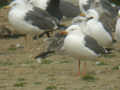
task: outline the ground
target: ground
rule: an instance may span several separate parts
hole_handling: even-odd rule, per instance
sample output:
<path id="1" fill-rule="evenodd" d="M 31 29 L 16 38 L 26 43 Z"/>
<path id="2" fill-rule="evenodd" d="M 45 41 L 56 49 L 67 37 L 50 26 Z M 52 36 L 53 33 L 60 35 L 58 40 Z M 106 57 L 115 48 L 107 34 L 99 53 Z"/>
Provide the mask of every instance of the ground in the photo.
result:
<path id="1" fill-rule="evenodd" d="M 44 50 L 45 43 L 43 43 L 43 37 L 39 40 L 34 40 L 32 44 L 30 46 L 30 50 L 26 51 L 21 47 L 16 48 L 16 45 L 19 45 L 24 46 L 24 37 L 13 38 L 8 37 L 10 38 L 0 38 L 0 90 L 51 90 L 120 90 L 120 51 L 116 50 L 111 54 L 107 56 L 104 56 L 98 59 L 98 61 L 90 60 L 86 61 L 88 65 L 87 67 L 87 71 L 88 75 L 86 77 L 78 76 L 77 73 L 77 60 L 69 56 L 63 55 L 53 55 L 45 59 L 42 63 L 38 63 L 37 61 L 32 58 L 37 55 Z M 9 24 L 7 18 L 7 9 L 1 9 L 0 12 L 0 28 L 5 27 L 9 29 L 13 32 L 15 31 Z M 119 44 L 114 46 L 117 49 L 119 49 Z M 84 62 L 84 60 L 81 61 Z"/>

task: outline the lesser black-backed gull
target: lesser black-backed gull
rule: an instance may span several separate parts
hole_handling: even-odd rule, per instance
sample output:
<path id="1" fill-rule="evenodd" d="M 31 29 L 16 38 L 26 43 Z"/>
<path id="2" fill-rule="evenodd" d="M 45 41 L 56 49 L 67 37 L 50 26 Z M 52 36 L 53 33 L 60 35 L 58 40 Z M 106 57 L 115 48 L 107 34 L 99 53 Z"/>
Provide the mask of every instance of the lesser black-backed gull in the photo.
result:
<path id="1" fill-rule="evenodd" d="M 65 39 L 64 42 L 64 50 L 70 55 L 78 59 L 78 75 L 80 75 L 80 60 L 85 59 L 95 59 L 103 54 L 107 53 L 107 51 L 99 45 L 95 39 L 87 35 L 83 34 L 81 30 L 77 30 L 73 31 L 69 33 L 68 34 Z M 84 63 L 84 69 L 87 69 L 86 68 L 86 63 Z M 85 75 L 86 74 L 86 70 L 85 70 L 84 70 L 83 74 Z"/>
<path id="2" fill-rule="evenodd" d="M 19 32 L 26 33 L 26 34 L 30 33 L 29 34 L 33 33 L 33 32 L 38 34 L 40 32 L 45 32 L 52 31 L 58 28 L 59 21 L 54 17 L 52 16 L 47 12 L 39 8 L 35 7 L 32 6 L 29 2 L 29 0 L 17 0 L 13 1 L 10 5 L 12 7 L 9 12 L 8 17 L 10 24 Z"/>
<path id="3" fill-rule="evenodd" d="M 117 15 L 118 7 L 113 7 L 109 0 L 79 0 L 79 2 L 84 1 L 85 3 L 85 1 L 89 2 L 92 1 L 91 5 L 89 9 L 92 8 L 96 9 L 96 10 L 99 14 L 100 18 L 99 19 L 102 23 L 103 24 L 107 27 L 108 27 L 110 31 L 116 31 L 114 30 L 115 28 L 116 17 Z M 86 9 L 82 6 L 84 5 L 80 5 L 80 8 L 83 13 L 85 13 Z"/>
<path id="4" fill-rule="evenodd" d="M 95 39 L 90 36 L 85 34 L 81 31 L 84 31 L 79 29 L 81 28 L 76 28 L 73 24 L 73 28 L 72 26 L 72 24 L 70 29 L 68 26 L 69 30 L 68 29 L 65 31 L 61 31 L 63 32 L 57 33 L 54 37 L 53 36 L 51 40 L 49 40 L 50 43 L 48 47 L 46 52 L 39 55 L 35 57 L 35 59 L 40 60 L 41 58 L 45 58 L 48 54 L 49 53 L 53 53 L 57 52 L 62 51 L 63 54 L 65 52 L 71 56 L 73 56 L 75 58 L 79 59 L 78 62 L 78 75 L 80 75 L 80 60 L 83 59 L 95 59 L 103 54 L 107 53 L 107 52 L 104 48 L 99 45 Z M 84 63 L 84 70 L 86 67 L 86 63 Z M 86 69 L 83 73 L 85 75 L 86 73 Z M 80 29 L 84 29 L 86 28 L 82 28 Z"/>
<path id="5" fill-rule="evenodd" d="M 86 22 L 86 27 L 87 27 L 86 31 L 87 29 L 86 33 L 95 39 L 96 39 L 99 44 L 104 47 L 107 48 L 112 46 L 113 39 L 112 38 L 112 33 L 107 26 L 106 26 L 100 21 L 99 20 L 99 15 L 95 9 L 89 9 L 87 12 L 87 18 L 92 18 Z"/>
<path id="6" fill-rule="evenodd" d="M 68 18 L 71 18 L 76 16 L 79 15 L 80 11 L 78 6 L 75 5 L 70 2 L 63 0 L 31 0 L 33 5 L 47 11 L 52 14 L 56 14 L 60 17 L 61 15 L 61 19 L 63 15 L 64 16 Z M 53 13 L 54 12 L 56 13 Z"/>

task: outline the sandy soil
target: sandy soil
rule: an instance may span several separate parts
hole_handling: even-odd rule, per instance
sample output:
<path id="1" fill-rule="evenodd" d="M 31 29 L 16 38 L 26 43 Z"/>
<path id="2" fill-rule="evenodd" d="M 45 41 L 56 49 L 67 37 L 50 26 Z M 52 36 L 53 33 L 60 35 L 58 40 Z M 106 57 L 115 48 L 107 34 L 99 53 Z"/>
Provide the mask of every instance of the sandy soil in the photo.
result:
<path id="1" fill-rule="evenodd" d="M 112 55 L 102 57 L 98 59 L 98 64 L 96 64 L 96 61 L 88 60 L 87 62 L 88 66 L 87 67 L 88 77 L 83 78 L 82 76 L 77 76 L 77 62 L 78 61 L 73 58 L 68 56 L 58 55 L 54 55 L 49 57 L 44 60 L 41 64 L 32 58 L 41 52 L 42 52 L 45 45 L 43 42 L 43 39 L 38 40 L 34 40 L 32 44 L 30 46 L 30 50 L 26 51 L 22 47 L 20 48 L 16 48 L 16 45 L 19 44 L 24 47 L 24 37 L 19 37 L 17 38 L 0 38 L 0 90 L 51 90 L 120 90 L 120 69 L 119 71 L 120 65 L 120 52 L 118 51 L 114 51 Z M 5 9 L 1 9 L 0 12 L 0 29 L 4 27 L 8 28 L 9 29 L 14 33 L 15 30 L 8 24 L 7 15 L 7 11 L 9 11 Z M 118 45 L 114 47 L 116 48 L 117 50 L 120 46 Z"/>

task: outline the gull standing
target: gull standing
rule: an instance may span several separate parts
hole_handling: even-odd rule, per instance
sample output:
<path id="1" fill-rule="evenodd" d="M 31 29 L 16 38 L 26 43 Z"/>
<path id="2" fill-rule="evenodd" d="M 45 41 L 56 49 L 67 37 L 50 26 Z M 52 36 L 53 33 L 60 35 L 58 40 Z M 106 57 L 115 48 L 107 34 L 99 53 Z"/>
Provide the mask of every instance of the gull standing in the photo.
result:
<path id="1" fill-rule="evenodd" d="M 10 24 L 19 32 L 24 33 L 28 36 L 29 34 L 31 38 L 32 37 L 31 34 L 35 33 L 39 34 L 40 31 L 40 33 L 44 32 L 47 32 L 55 30 L 59 27 L 58 26 L 59 23 L 57 19 L 49 14 L 49 13 L 39 8 L 35 7 L 32 6 L 29 2 L 29 0 L 14 0 L 10 5 L 10 7 L 12 7 L 9 12 L 8 17 Z M 25 41 L 28 41 L 28 38 L 31 42 L 30 38 L 26 37 L 27 40 Z M 28 47 L 28 42 L 26 42 L 26 47 Z"/>
<path id="2" fill-rule="evenodd" d="M 86 18 L 82 17 L 84 18 L 81 18 L 82 22 L 80 24 L 76 24 L 72 25 L 66 29 L 66 30 L 56 34 L 56 35 L 49 40 L 47 41 L 51 42 L 49 44 L 46 52 L 39 55 L 35 57 L 35 59 L 40 60 L 41 58 L 45 58 L 49 53 L 53 53 L 57 52 L 62 51 L 62 53 L 66 52 L 66 53 L 75 58 L 78 59 L 78 75 L 80 75 L 80 60 L 85 59 L 95 59 L 103 54 L 107 53 L 106 49 L 105 49 L 99 45 L 95 39 L 90 36 L 83 33 L 84 30 L 80 30 L 82 29 L 86 29 L 85 27 L 85 23 L 84 23 L 86 19 Z M 83 75 L 86 75 L 86 63 L 84 63 L 84 68 Z M 81 27 L 78 26 L 80 25 Z"/>
<path id="3" fill-rule="evenodd" d="M 110 31 L 116 31 L 114 30 L 115 26 L 116 19 L 118 8 L 119 7 L 113 7 L 113 6 L 110 2 L 109 0 L 79 0 L 79 5 L 81 12 L 85 14 L 88 9 L 94 9 L 98 12 L 99 16 L 99 20 L 103 23 L 102 24 L 109 28 Z M 87 8 L 86 10 L 85 6 L 86 4 Z"/>
<path id="4" fill-rule="evenodd" d="M 112 32 L 110 31 L 108 27 L 106 27 L 103 23 L 99 21 L 99 15 L 96 10 L 92 9 L 89 9 L 87 12 L 87 18 L 89 18 L 91 19 L 86 22 L 86 26 L 87 28 L 85 33 L 89 35 L 95 39 L 96 39 L 96 40 L 99 44 L 105 48 L 111 47 L 113 42 L 112 36 Z"/>

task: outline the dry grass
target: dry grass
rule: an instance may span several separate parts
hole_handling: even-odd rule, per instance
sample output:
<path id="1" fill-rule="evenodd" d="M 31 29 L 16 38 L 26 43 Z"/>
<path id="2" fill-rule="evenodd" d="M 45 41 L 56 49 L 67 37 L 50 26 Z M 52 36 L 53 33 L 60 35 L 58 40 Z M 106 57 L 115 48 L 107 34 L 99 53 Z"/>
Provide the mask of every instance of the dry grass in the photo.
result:
<path id="1" fill-rule="evenodd" d="M 24 46 L 23 37 L 22 37 L 14 39 L 10 38 L 6 39 L 0 39 L 0 90 L 50 90 L 119 90 L 120 88 L 120 72 L 119 68 L 120 62 L 120 52 L 115 51 L 114 53 L 109 56 L 99 58 L 100 65 L 96 65 L 96 61 L 87 61 L 88 65 L 87 69 L 88 73 L 88 76 L 84 77 L 85 78 L 77 76 L 77 60 L 76 60 L 71 57 L 67 56 L 55 55 L 51 56 L 44 60 L 41 64 L 37 63 L 38 62 L 31 57 L 33 57 L 43 51 L 44 45 L 42 39 L 35 41 L 34 40 L 32 45 L 30 45 L 30 50 L 26 51 L 22 48 L 18 48 L 12 47 L 10 46 L 14 46 L 19 43 L 23 46 Z M 7 21 L 7 10 L 0 10 L 0 25 L 3 24 L 8 27 L 13 31 L 14 31 Z M 119 44 L 116 48 L 120 48 Z"/>

